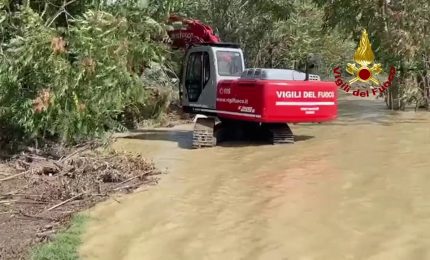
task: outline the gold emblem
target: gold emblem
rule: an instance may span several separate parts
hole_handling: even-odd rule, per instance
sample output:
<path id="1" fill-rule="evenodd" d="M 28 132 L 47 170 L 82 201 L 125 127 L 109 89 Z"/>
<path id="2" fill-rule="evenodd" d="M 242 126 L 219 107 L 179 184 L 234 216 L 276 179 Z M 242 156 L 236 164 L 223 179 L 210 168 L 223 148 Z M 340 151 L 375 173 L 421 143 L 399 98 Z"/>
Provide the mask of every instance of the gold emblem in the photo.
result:
<path id="1" fill-rule="evenodd" d="M 370 40 L 369 42 L 367 31 L 363 30 L 358 48 L 356 50 L 354 56 L 354 62 L 360 65 L 358 68 L 355 64 L 348 63 L 346 71 L 356 77 L 349 81 L 350 85 L 351 84 L 357 81 L 366 82 L 371 81 L 378 85 L 379 83 L 378 79 L 374 76 L 382 72 L 381 64 L 374 64 L 370 66 L 374 61 L 374 54 L 371 47 Z"/>

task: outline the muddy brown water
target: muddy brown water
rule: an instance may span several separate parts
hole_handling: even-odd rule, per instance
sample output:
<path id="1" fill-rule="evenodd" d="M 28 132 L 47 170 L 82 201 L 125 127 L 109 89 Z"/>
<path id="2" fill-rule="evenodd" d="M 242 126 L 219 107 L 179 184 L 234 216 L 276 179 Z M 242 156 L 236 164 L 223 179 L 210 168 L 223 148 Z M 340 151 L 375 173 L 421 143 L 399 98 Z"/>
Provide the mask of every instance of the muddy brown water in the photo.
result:
<path id="1" fill-rule="evenodd" d="M 132 137 L 120 139 L 115 145 L 116 149 L 135 152 L 153 158 L 159 167 L 170 169 L 158 185 L 116 201 L 110 200 L 91 210 L 92 220 L 84 237 L 80 253 L 83 259 L 123 260 L 199 260 L 208 259 L 243 260 L 327 259 L 430 259 L 430 112 L 388 112 L 381 101 L 342 96 L 339 105 L 339 119 L 335 122 L 318 125 L 292 125 L 298 140 L 294 145 L 279 146 L 231 143 L 205 150 L 190 150 L 191 126 L 181 126 L 171 129 L 143 130 Z"/>

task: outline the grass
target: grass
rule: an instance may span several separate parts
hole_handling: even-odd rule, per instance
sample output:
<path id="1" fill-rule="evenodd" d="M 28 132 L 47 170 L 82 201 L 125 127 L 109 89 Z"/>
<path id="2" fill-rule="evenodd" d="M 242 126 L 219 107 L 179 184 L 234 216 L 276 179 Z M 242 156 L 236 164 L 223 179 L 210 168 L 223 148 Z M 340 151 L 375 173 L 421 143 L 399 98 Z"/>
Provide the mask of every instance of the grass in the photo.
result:
<path id="1" fill-rule="evenodd" d="M 58 233 L 54 238 L 54 240 L 48 243 L 40 245 L 33 249 L 31 256 L 31 260 L 75 260 L 79 259 L 78 252 L 78 248 L 81 243 L 81 235 L 85 228 L 85 224 L 87 223 L 88 217 L 84 215 L 79 214 L 72 218 L 70 227 L 67 229 Z"/>

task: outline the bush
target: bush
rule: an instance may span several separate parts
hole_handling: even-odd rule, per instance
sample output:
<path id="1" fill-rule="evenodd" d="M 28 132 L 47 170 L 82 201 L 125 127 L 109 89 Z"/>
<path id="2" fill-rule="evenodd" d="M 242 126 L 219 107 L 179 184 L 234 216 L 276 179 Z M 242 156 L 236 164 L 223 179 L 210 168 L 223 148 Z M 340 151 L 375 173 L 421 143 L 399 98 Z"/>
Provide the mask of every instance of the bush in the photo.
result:
<path id="1" fill-rule="evenodd" d="M 14 13 L 2 12 L 4 18 L 0 18 L 0 31 L 8 30 L 12 38 L 4 39 L 0 52 L 2 61 L 0 65 L 0 122 L 7 122 L 7 129 L 19 129 L 20 136 L 29 139 L 40 139 L 53 138 L 64 143 L 74 143 L 101 136 L 108 131 L 120 131 L 126 129 L 119 119 L 124 112 L 132 107 L 139 109 L 133 113 L 139 113 L 150 107 L 153 97 L 139 76 L 150 63 L 163 63 L 168 50 L 162 42 L 165 33 L 161 25 L 148 17 L 138 16 L 132 12 L 126 17 L 114 15 L 108 12 L 89 10 L 69 23 L 68 30 L 48 27 L 40 15 L 27 6 Z M 160 100 L 156 100 L 155 105 L 159 106 Z M 153 113 L 145 116 L 158 116 Z"/>

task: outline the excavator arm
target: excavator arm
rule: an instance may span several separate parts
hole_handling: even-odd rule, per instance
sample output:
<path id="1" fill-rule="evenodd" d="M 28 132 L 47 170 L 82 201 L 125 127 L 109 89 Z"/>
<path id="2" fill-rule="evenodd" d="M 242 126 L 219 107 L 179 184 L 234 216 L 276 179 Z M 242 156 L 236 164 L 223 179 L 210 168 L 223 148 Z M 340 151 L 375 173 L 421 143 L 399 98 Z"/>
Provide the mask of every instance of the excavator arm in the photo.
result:
<path id="1" fill-rule="evenodd" d="M 216 35 L 211 27 L 205 24 L 198 20 L 191 19 L 187 19 L 176 15 L 170 15 L 168 22 L 169 25 L 180 25 L 179 28 L 175 28 L 168 30 L 168 34 L 172 42 L 172 47 L 176 49 L 188 49 L 191 45 L 201 43 L 219 43 L 221 42 L 220 38 Z"/>

